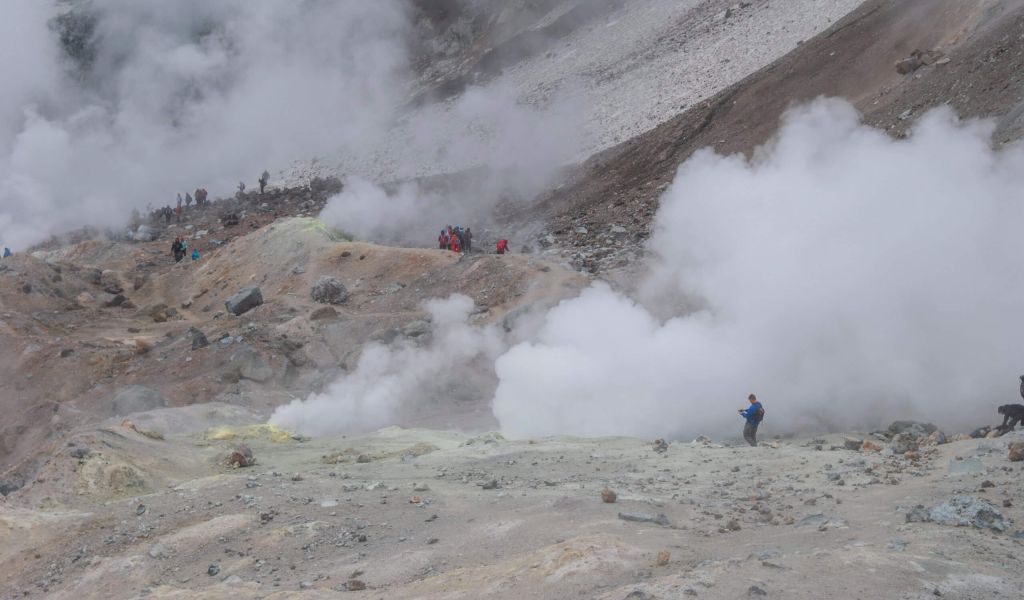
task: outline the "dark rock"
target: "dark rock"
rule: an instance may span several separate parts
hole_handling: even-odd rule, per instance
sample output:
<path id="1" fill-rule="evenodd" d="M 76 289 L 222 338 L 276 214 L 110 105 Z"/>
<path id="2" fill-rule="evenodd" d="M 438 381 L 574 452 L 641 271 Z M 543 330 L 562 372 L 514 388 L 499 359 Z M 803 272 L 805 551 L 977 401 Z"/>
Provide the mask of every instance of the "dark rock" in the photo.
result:
<path id="1" fill-rule="evenodd" d="M 767 592 L 759 586 L 753 585 L 748 588 L 747 596 L 766 596 Z"/>
<path id="2" fill-rule="evenodd" d="M 633 522 L 652 523 L 664 526 L 669 526 L 670 522 L 666 515 L 661 513 L 654 515 L 638 512 L 627 512 L 625 513 L 618 513 L 618 518 L 624 520 Z"/>
<path id="3" fill-rule="evenodd" d="M 242 289 L 226 301 L 225 304 L 227 311 L 232 314 L 238 316 L 264 303 L 260 287 L 253 286 Z"/>
<path id="4" fill-rule="evenodd" d="M 888 426 L 887 433 L 892 436 L 903 433 L 908 433 L 912 434 L 916 437 L 924 437 L 939 429 L 933 424 L 907 420 L 895 421 Z"/>
<path id="5" fill-rule="evenodd" d="M 114 416 L 121 416 L 166 407 L 167 403 L 165 398 L 159 392 L 147 387 L 135 385 L 124 388 L 113 399 L 111 407 Z"/>
<path id="6" fill-rule="evenodd" d="M 215 564 L 211 564 L 208 568 L 207 573 L 210 577 L 215 576 L 220 572 L 220 570 L 219 566 Z"/>
<path id="7" fill-rule="evenodd" d="M 193 327 L 188 330 L 192 338 L 192 345 L 191 343 L 192 350 L 196 350 L 208 346 L 209 342 L 204 333 L 196 328 Z"/>
<path id="8" fill-rule="evenodd" d="M 896 454 L 904 454 L 911 451 L 916 451 L 918 448 L 918 438 L 910 433 L 899 433 L 894 435 L 890 443 L 890 449 Z"/>
<path id="9" fill-rule="evenodd" d="M 358 591 L 365 590 L 367 586 L 363 581 L 356 579 L 349 579 L 345 584 L 345 589 L 348 591 Z"/>
<path id="10" fill-rule="evenodd" d="M 72 448 L 69 454 L 74 458 L 79 459 L 83 459 L 87 457 L 91 454 L 91 450 L 87 447 L 83 446 L 79 446 Z"/>
<path id="11" fill-rule="evenodd" d="M 318 279 L 311 291 L 311 296 L 314 301 L 323 304 L 343 304 L 348 298 L 349 294 L 346 288 L 338 279 L 328 276 L 323 276 Z"/>

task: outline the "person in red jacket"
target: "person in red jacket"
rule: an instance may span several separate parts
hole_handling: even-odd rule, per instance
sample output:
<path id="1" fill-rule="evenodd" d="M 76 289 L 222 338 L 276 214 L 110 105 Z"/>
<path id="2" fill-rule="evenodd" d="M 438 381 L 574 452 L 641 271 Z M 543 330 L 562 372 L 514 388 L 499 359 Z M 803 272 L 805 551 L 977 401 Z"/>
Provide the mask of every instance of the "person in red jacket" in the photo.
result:
<path id="1" fill-rule="evenodd" d="M 442 230 L 440 235 L 438 239 L 439 245 L 439 249 L 443 250 L 448 249 L 449 243 L 449 237 L 446 230 Z"/>
<path id="2" fill-rule="evenodd" d="M 460 253 L 461 249 L 458 236 L 456 235 L 451 235 L 450 240 L 450 250 L 456 253 Z"/>
<path id="3" fill-rule="evenodd" d="M 510 249 L 508 245 L 508 241 L 506 239 L 502 239 L 497 242 L 496 249 L 497 254 L 502 254 L 509 253 Z"/>

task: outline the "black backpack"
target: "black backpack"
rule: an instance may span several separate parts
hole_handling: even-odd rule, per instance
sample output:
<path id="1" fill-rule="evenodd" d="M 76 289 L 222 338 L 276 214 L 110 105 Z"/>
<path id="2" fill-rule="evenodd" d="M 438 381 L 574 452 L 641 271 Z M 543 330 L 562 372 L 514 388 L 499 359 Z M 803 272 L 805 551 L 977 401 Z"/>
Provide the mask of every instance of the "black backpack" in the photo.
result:
<path id="1" fill-rule="evenodd" d="M 756 420 L 759 424 L 763 421 L 765 413 L 763 406 L 760 406 L 755 416 Z"/>

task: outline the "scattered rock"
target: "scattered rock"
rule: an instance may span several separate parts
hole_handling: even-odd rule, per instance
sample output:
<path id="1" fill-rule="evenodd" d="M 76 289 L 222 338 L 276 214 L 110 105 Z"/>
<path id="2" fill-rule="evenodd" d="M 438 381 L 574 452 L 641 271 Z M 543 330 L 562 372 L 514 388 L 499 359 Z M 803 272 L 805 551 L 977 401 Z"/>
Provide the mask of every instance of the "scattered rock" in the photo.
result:
<path id="1" fill-rule="evenodd" d="M 481 485 L 482 489 L 489 490 L 498 489 L 500 486 L 499 482 L 495 479 L 491 479 Z"/>
<path id="2" fill-rule="evenodd" d="M 656 439 L 653 443 L 653 448 L 654 452 L 659 453 L 663 453 L 667 452 L 668 448 L 668 443 L 663 439 Z"/>
<path id="3" fill-rule="evenodd" d="M 219 566 L 215 564 L 211 564 L 208 568 L 207 573 L 210 577 L 215 576 L 220 572 L 220 570 Z"/>
<path id="4" fill-rule="evenodd" d="M 345 584 L 345 589 L 348 591 L 361 591 L 367 588 L 366 584 L 362 580 L 356 579 L 349 579 Z"/>
<path id="5" fill-rule="evenodd" d="M 639 512 L 626 512 L 624 513 L 618 513 L 618 518 L 626 521 L 646 523 L 652 523 L 663 526 L 669 526 L 670 522 L 666 515 L 662 513 L 655 515 Z"/>
<path id="6" fill-rule="evenodd" d="M 349 295 L 348 291 L 344 285 L 336 278 L 328 276 L 321 276 L 311 289 L 311 296 L 314 301 L 323 304 L 331 304 L 335 305 L 344 303 L 348 299 Z"/>
<path id="7" fill-rule="evenodd" d="M 748 588 L 747 596 L 766 596 L 767 592 L 757 585 L 753 585 Z"/>
<path id="8" fill-rule="evenodd" d="M 668 564 L 670 560 L 670 552 L 666 550 L 660 550 L 657 556 L 656 562 L 656 566 L 664 566 Z"/>
<path id="9" fill-rule="evenodd" d="M 225 302 L 225 306 L 228 312 L 237 316 L 243 314 L 257 306 L 262 305 L 264 301 L 260 288 L 255 286 L 242 289 Z"/>
<path id="10" fill-rule="evenodd" d="M 730 519 L 723 528 L 727 531 L 738 531 L 741 529 L 741 525 L 737 519 Z"/>
<path id="11" fill-rule="evenodd" d="M 602 490 L 601 495 L 602 501 L 605 503 L 615 503 L 617 499 L 617 494 L 607 487 Z"/>
<path id="12" fill-rule="evenodd" d="M 132 239 L 137 242 L 152 242 L 155 238 L 155 230 L 151 227 L 147 225 L 139 225 L 132 235 Z"/>
<path id="13" fill-rule="evenodd" d="M 820 530 L 825 530 L 835 528 L 846 528 L 847 524 L 845 520 L 828 516 L 822 513 L 817 513 L 804 517 L 795 523 L 795 527 L 812 526 L 816 527 Z"/>
<path id="14" fill-rule="evenodd" d="M 83 459 L 87 457 L 91 454 L 91 450 L 88 447 L 82 446 L 73 447 L 69 454 L 72 457 L 78 459 Z"/>

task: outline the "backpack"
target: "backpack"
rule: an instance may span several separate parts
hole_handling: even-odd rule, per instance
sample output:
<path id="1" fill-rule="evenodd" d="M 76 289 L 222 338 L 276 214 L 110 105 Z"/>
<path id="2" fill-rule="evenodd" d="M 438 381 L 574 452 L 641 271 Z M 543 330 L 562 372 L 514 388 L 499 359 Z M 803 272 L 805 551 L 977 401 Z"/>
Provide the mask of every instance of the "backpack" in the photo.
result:
<path id="1" fill-rule="evenodd" d="M 763 421 L 765 413 L 763 406 L 761 406 L 755 414 L 755 418 L 757 422 L 757 423 L 761 423 Z"/>

